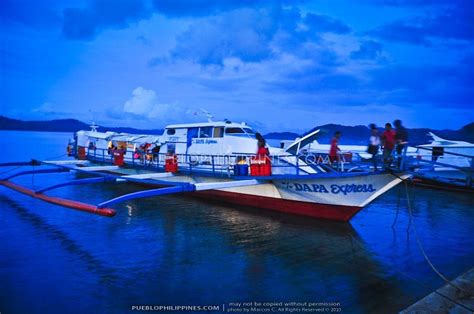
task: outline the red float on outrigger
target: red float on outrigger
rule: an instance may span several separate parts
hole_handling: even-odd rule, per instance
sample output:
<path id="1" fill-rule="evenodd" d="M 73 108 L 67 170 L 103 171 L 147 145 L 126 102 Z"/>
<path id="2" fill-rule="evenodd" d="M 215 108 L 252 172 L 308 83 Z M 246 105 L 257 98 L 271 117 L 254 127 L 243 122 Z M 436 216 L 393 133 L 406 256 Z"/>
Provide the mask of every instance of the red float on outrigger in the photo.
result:
<path id="1" fill-rule="evenodd" d="M 26 171 L 20 172 L 2 179 L 0 184 L 6 187 L 21 193 L 40 200 L 61 206 L 74 209 L 81 211 L 103 216 L 111 217 L 115 216 L 116 212 L 115 210 L 108 208 L 100 208 L 96 206 L 76 201 L 46 195 L 43 192 L 68 185 L 74 185 L 90 183 L 104 182 L 108 179 L 104 178 L 91 178 L 72 181 L 65 183 L 56 185 L 38 190 L 32 190 L 9 181 L 11 179 L 18 176 L 30 174 L 52 173 L 65 172 L 70 170 L 62 168 L 56 168 L 54 169 L 45 169 Z M 30 162 L 21 162 L 0 164 L 0 166 L 37 166 L 42 164 L 34 159 Z"/>

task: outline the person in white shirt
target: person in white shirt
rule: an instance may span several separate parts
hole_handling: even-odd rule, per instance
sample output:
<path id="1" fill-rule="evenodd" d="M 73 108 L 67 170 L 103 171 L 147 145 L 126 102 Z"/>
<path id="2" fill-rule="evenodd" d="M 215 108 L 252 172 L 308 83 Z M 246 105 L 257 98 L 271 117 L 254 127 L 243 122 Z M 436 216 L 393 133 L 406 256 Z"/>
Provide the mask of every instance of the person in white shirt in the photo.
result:
<path id="1" fill-rule="evenodd" d="M 372 155 L 372 159 L 374 170 L 375 171 L 377 171 L 377 161 L 376 157 L 378 153 L 380 145 L 380 138 L 378 130 L 375 124 L 370 124 L 369 126 L 371 130 L 371 135 L 369 139 L 369 143 L 368 147 L 367 152 Z"/>

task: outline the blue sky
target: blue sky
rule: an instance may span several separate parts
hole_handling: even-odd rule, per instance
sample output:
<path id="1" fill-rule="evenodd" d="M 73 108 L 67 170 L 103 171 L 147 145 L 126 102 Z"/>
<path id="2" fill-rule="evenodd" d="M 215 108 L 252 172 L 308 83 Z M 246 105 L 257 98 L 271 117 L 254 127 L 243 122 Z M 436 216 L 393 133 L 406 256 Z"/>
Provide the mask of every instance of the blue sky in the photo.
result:
<path id="1" fill-rule="evenodd" d="M 89 0 L 65 1 L 1 0 L 0 5 L 0 63 L 1 69 L 0 94 L 2 115 L 23 119 L 76 118 L 87 122 L 92 118 L 101 125 L 159 128 L 168 123 L 197 121 L 205 119 L 201 109 L 211 112 L 217 118 L 248 122 L 263 131 L 303 131 L 315 126 L 327 123 L 354 125 L 374 122 L 380 125 L 400 117 L 408 127 L 458 128 L 474 120 L 472 101 L 474 97 L 472 85 L 474 74 L 474 2 L 467 0 L 384 0 L 334 1 L 204 0 Z"/>

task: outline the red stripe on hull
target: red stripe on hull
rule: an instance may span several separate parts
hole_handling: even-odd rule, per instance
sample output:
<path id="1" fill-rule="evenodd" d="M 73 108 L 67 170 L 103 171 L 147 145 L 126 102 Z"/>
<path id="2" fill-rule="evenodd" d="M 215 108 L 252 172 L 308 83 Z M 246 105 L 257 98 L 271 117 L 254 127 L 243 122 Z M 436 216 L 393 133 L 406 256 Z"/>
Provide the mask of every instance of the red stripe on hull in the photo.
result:
<path id="1" fill-rule="evenodd" d="M 202 198 L 217 200 L 224 203 L 233 204 L 259 208 L 291 214 L 299 215 L 345 222 L 349 221 L 354 215 L 362 209 L 362 207 L 355 206 L 333 205 L 297 201 L 261 196 L 223 191 L 214 190 L 207 191 L 201 191 L 193 193 L 190 195 Z"/>

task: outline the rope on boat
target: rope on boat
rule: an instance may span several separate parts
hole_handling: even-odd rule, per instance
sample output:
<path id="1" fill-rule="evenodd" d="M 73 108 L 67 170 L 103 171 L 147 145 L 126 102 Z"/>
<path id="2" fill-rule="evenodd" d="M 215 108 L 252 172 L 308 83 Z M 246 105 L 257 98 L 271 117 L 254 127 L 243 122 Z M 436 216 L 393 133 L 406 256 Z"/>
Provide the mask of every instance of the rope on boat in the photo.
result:
<path id="1" fill-rule="evenodd" d="M 466 293 L 467 295 L 471 295 L 472 293 L 455 284 L 451 281 L 438 270 L 433 264 L 427 255 L 425 251 L 416 228 L 415 223 L 413 218 L 412 207 L 411 201 L 414 199 L 410 199 L 410 195 L 407 180 L 402 178 L 394 173 L 390 173 L 404 182 L 406 198 L 407 198 L 407 204 L 409 215 L 409 223 L 407 229 L 407 234 L 412 226 L 414 231 L 417 244 L 424 258 L 427 262 L 433 271 L 447 284 L 453 287 L 459 291 Z M 456 304 L 470 311 L 474 312 L 474 310 L 467 307 L 436 291 L 435 292 L 439 295 Z M 392 225 L 392 229 L 397 221 L 400 198 L 400 189 L 399 191 L 397 203 L 397 211 L 395 219 Z"/>
<path id="2" fill-rule="evenodd" d="M 15 167 L 5 171 L 1 172 L 0 171 L 0 175 L 2 175 L 8 173 L 12 171 L 17 170 L 23 167 L 24 167 L 24 165 L 20 165 L 20 166 Z"/>
<path id="3" fill-rule="evenodd" d="M 447 284 L 453 287 L 458 290 L 468 294 L 469 296 L 472 293 L 455 284 L 451 281 L 438 270 L 433 264 L 427 255 L 425 251 L 417 231 L 415 221 L 411 218 L 413 218 L 412 208 L 409 194 L 408 189 L 408 185 L 406 181 L 403 183 L 405 184 L 405 188 L 407 201 L 408 210 L 410 218 L 411 226 L 412 224 L 417 244 L 424 258 L 435 273 Z"/>
<path id="4" fill-rule="evenodd" d="M 410 201 L 407 196 L 407 202 L 409 202 L 409 204 L 415 204 L 414 194 L 415 196 L 414 189 L 414 184 L 412 179 L 411 182 L 411 192 L 412 190 Z M 412 224 L 413 219 L 413 215 L 409 215 L 409 219 L 406 232 L 408 234 Z M 409 188 L 408 187 L 405 181 L 405 189 Z M 409 191 L 405 192 L 408 193 L 408 192 Z"/>
<path id="5" fill-rule="evenodd" d="M 57 156 L 44 158 L 43 160 L 49 160 L 58 158 L 63 157 L 69 155 L 66 153 L 62 154 Z"/>
<path id="6" fill-rule="evenodd" d="M 34 166 L 39 165 L 41 165 L 37 160 L 33 159 L 31 161 L 27 162 L 18 162 L 4 163 L 0 164 L 0 166 L 17 166 L 15 167 L 10 169 L 2 172 L 0 172 L 0 176 L 1 175 L 11 172 L 15 170 L 21 169 L 23 167 L 28 166 L 32 166 L 34 169 Z M 46 158 L 46 160 L 59 158 L 67 155 L 68 154 L 63 154 L 58 156 L 50 157 Z"/>
<path id="7" fill-rule="evenodd" d="M 397 202 L 397 206 L 396 215 L 392 224 L 391 228 L 394 229 L 394 227 L 397 221 L 399 215 L 400 205 L 401 190 L 399 186 L 397 188 L 398 193 Z"/>
<path id="8" fill-rule="evenodd" d="M 474 313 L 474 309 L 470 308 L 467 306 L 436 290 L 435 289 L 434 293 L 459 306 L 469 311 Z M 432 289 L 432 287 L 425 283 L 415 278 L 400 270 L 395 267 L 391 269 L 403 275 L 409 279 L 414 281 L 419 284 L 427 288 Z M 365 245 L 359 240 L 355 238 L 351 235 L 349 235 L 351 239 L 351 246 L 353 242 L 353 241 L 358 244 L 361 248 L 365 250 Z M 353 260 L 356 262 L 357 264 L 357 260 Z"/>

